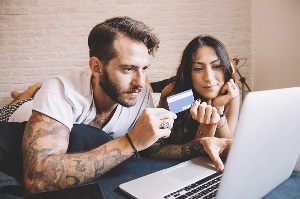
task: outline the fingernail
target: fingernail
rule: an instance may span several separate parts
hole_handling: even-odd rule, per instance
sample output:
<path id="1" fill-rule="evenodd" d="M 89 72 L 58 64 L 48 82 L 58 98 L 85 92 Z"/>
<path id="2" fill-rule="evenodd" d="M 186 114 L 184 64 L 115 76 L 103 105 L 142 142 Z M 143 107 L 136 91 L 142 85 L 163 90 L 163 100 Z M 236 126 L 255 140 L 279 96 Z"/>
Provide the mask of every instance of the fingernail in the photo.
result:
<path id="1" fill-rule="evenodd" d="M 219 171 L 223 171 L 224 170 L 224 166 L 222 165 L 218 165 L 217 170 Z"/>

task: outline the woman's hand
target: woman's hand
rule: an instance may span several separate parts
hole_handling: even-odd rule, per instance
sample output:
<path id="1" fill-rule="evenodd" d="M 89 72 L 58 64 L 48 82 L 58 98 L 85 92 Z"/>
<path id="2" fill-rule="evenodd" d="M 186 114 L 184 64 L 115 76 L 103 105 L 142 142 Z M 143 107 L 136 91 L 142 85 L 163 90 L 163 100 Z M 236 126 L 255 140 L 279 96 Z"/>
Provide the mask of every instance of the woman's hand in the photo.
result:
<path id="1" fill-rule="evenodd" d="M 197 121 L 201 124 L 215 124 L 219 122 L 220 118 L 220 116 L 216 108 L 210 105 L 205 102 L 200 103 L 198 100 L 196 100 L 191 107 L 190 110 L 191 115 L 193 119 Z"/>
<path id="2" fill-rule="evenodd" d="M 207 137 L 201 139 L 200 142 L 203 145 L 204 149 L 208 154 L 212 160 L 215 165 L 216 169 L 219 171 L 223 171 L 224 167 L 224 165 L 220 157 L 226 157 L 231 146 L 233 140 L 232 139 L 218 138 L 213 137 L 209 138 Z"/>
<path id="3" fill-rule="evenodd" d="M 219 96 L 212 100 L 212 105 L 213 107 L 217 107 L 219 109 L 223 109 L 224 105 L 228 104 L 229 102 L 239 96 L 239 89 L 235 83 L 234 83 L 233 79 L 230 79 L 229 81 L 225 83 L 221 89 L 220 94 Z"/>
<path id="4" fill-rule="evenodd" d="M 196 140 L 199 136 L 203 137 L 211 137 L 215 135 L 217 124 L 220 120 L 220 116 L 216 108 L 205 102 L 200 103 L 200 102 L 196 100 L 191 107 L 190 112 L 193 119 L 197 121 L 201 124 L 198 129 L 199 134 L 197 133 L 195 137 Z"/>
<path id="5" fill-rule="evenodd" d="M 41 82 L 38 82 L 34 84 L 28 87 L 29 88 L 22 93 L 19 93 L 19 92 L 15 90 L 11 91 L 11 96 L 14 100 L 8 105 L 14 105 L 21 101 L 26 100 L 32 98 L 33 98 L 37 91 L 41 88 L 42 84 Z"/>

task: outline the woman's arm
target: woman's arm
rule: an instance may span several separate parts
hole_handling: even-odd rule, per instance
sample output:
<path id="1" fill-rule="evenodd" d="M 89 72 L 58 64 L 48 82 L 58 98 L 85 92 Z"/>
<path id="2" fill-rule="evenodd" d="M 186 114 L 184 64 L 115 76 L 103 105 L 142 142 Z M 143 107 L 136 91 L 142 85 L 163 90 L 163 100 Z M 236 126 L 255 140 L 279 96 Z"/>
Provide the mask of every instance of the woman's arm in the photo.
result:
<path id="1" fill-rule="evenodd" d="M 232 139 L 234 136 L 236 129 L 238 121 L 240 105 L 240 99 L 239 94 L 236 98 L 231 100 L 227 106 L 225 111 L 226 115 L 220 119 L 219 124 L 218 122 L 215 136 L 218 137 L 223 138 L 227 138 Z"/>
<path id="2" fill-rule="evenodd" d="M 209 155 L 218 171 L 223 171 L 224 165 L 220 157 L 224 157 L 227 156 L 229 150 L 233 139 L 218 138 L 214 137 L 206 137 L 199 139 L 195 139 L 185 144 L 179 145 L 172 144 L 166 145 L 164 144 L 162 139 L 158 140 L 155 144 L 143 151 L 142 150 L 143 155 L 150 157 L 161 159 L 177 159 L 186 160 L 203 155 Z"/>
<path id="3" fill-rule="evenodd" d="M 171 95 L 173 94 L 172 91 L 174 87 L 174 83 L 171 83 L 169 84 L 162 90 L 159 103 L 158 104 L 158 108 L 164 108 L 168 110 L 169 110 L 169 108 L 166 98 Z"/>
<path id="4" fill-rule="evenodd" d="M 206 154 L 203 147 L 200 143 L 200 141 L 192 140 L 189 142 L 185 144 L 165 144 L 163 140 L 164 139 L 159 139 L 157 142 L 147 149 L 143 151 L 143 154 L 150 157 L 162 159 L 180 159 L 184 160 L 199 156 L 200 155 Z M 167 85 L 162 91 L 160 99 L 158 106 L 160 108 L 164 108 L 168 110 L 169 110 L 168 104 L 166 98 L 171 95 L 172 95 L 172 92 L 174 85 L 172 82 L 171 84 Z M 172 128 L 171 133 L 175 133 L 173 129 Z"/>
<path id="5" fill-rule="evenodd" d="M 184 144 L 165 144 L 162 138 L 158 140 L 158 141 L 148 148 L 142 151 L 143 155 L 150 157 L 162 159 L 179 159 L 184 160 L 193 158 L 202 155 L 209 155 L 213 161 L 218 171 L 223 171 L 224 166 L 219 156 L 226 156 L 226 153 L 230 147 L 232 140 L 228 139 L 211 137 L 204 138 L 194 139 Z M 164 88 L 161 95 L 158 107 L 163 108 L 169 110 L 168 104 L 166 98 L 167 96 L 172 95 L 172 91 L 174 86 L 175 85 L 171 83 Z M 209 127 L 207 125 L 207 131 L 211 131 L 211 130 L 215 131 L 216 125 L 215 123 Z M 226 109 L 230 111 L 230 108 Z M 173 129 L 171 133 L 174 133 Z"/>
<path id="6" fill-rule="evenodd" d="M 225 83 L 221 89 L 220 94 L 214 99 L 209 100 L 205 102 L 201 102 L 196 100 L 193 104 L 190 109 L 190 113 L 193 119 L 200 123 L 197 134 L 195 135 L 195 139 L 206 137 L 212 137 L 227 138 L 232 139 L 234 136 L 238 120 L 239 112 L 240 101 L 239 96 L 239 90 L 232 79 Z"/>
<path id="7" fill-rule="evenodd" d="M 238 121 L 240 105 L 240 101 L 239 90 L 237 86 L 232 79 L 231 80 L 224 84 L 218 97 L 212 100 L 212 106 L 216 107 L 220 115 L 224 115 L 224 117 L 221 117 L 220 120 L 217 125 L 215 137 L 225 138 L 229 138 L 232 139 L 234 136 L 236 129 Z"/>
<path id="8" fill-rule="evenodd" d="M 154 144 L 150 147 L 143 151 L 142 154 L 149 157 L 161 159 L 175 159 L 186 160 L 202 155 L 207 155 L 202 144 L 201 145 L 200 140 L 193 140 L 185 144 L 168 144 L 166 145 L 163 140 L 164 139 L 160 139 Z"/>

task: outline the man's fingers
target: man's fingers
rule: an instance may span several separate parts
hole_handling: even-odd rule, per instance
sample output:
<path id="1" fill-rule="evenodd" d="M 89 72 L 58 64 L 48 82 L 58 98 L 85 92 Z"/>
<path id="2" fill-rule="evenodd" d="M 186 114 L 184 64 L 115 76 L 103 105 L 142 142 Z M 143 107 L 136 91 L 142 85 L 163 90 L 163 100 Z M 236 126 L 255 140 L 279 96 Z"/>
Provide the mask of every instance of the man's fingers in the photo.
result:
<path id="1" fill-rule="evenodd" d="M 171 129 L 161 129 L 159 132 L 160 136 L 159 137 L 165 138 L 169 137 L 171 133 Z"/>
<path id="2" fill-rule="evenodd" d="M 161 121 L 160 128 L 163 129 L 172 129 L 174 121 L 173 119 L 166 119 L 162 120 L 159 121 Z"/>
<path id="3" fill-rule="evenodd" d="M 166 119 L 170 118 L 175 119 L 177 118 L 177 115 L 174 113 L 165 109 L 161 108 L 153 108 L 150 110 L 150 108 L 148 108 L 147 111 L 153 111 L 154 111 L 154 115 L 156 118 L 157 119 Z"/>

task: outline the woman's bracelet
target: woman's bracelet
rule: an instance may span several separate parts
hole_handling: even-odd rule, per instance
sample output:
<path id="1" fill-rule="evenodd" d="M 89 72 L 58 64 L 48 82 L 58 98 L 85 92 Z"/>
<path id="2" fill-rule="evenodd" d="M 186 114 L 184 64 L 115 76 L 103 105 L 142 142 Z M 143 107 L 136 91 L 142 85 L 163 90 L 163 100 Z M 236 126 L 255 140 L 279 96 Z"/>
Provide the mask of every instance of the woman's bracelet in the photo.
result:
<path id="1" fill-rule="evenodd" d="M 224 122 L 221 126 L 217 126 L 216 129 L 217 130 L 221 129 L 222 128 L 223 128 L 227 121 L 227 119 L 225 116 L 225 121 Z M 224 115 L 226 116 L 226 114 Z"/>
<path id="2" fill-rule="evenodd" d="M 226 117 L 226 112 L 223 112 L 223 114 L 220 114 L 220 118 L 225 117 Z"/>
<path id="3" fill-rule="evenodd" d="M 136 148 L 128 134 L 127 132 L 126 134 L 125 134 L 127 139 L 132 147 L 134 151 L 134 160 L 135 160 L 139 161 L 140 159 L 140 157 Z"/>

